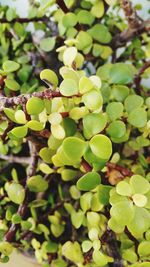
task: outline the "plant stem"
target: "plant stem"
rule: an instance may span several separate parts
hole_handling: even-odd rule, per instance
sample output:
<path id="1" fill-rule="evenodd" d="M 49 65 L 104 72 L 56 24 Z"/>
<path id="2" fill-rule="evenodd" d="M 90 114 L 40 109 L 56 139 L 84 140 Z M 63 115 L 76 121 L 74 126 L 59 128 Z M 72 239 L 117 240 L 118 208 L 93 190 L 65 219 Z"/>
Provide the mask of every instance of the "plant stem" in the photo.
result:
<path id="1" fill-rule="evenodd" d="M 30 141 L 28 141 L 29 145 L 30 153 L 31 157 L 30 164 L 28 170 L 27 177 L 26 182 L 28 178 L 32 176 L 36 173 L 36 170 L 38 162 L 37 145 L 34 143 Z M 18 208 L 17 214 L 21 216 L 23 218 L 25 215 L 27 211 L 29 202 L 30 200 L 30 192 L 25 184 L 25 198 L 23 202 Z M 10 242 L 14 241 L 14 238 L 17 231 L 19 227 L 19 224 L 12 224 L 8 231 L 5 235 L 5 240 L 9 242 Z"/>
<path id="2" fill-rule="evenodd" d="M 31 159 L 30 157 L 18 157 L 11 155 L 0 155 L 0 159 L 4 160 L 10 163 L 14 163 L 25 164 L 29 164 Z"/>
<path id="3" fill-rule="evenodd" d="M 133 175 L 133 174 L 130 170 L 123 167 L 114 163 L 109 162 L 105 165 L 109 168 L 108 169 L 112 170 L 110 169 L 116 169 L 114 170 L 120 171 L 123 176 L 129 176 L 129 177 Z"/>
<path id="4" fill-rule="evenodd" d="M 64 1 L 62 0 L 56 0 L 56 2 L 63 12 L 65 13 L 69 12 L 69 10 L 66 5 Z"/>
<path id="5" fill-rule="evenodd" d="M 38 18 L 39 17 L 31 18 L 15 18 L 10 21 L 9 21 L 5 18 L 1 18 L 0 21 L 0 23 L 13 23 L 17 22 L 22 23 L 37 22 L 38 22 L 42 21 L 40 22 L 49 21 L 48 17 L 44 17 L 46 16 L 42 17 Z"/>
<path id="6" fill-rule="evenodd" d="M 150 60 L 146 62 L 145 63 L 141 68 L 136 76 L 134 80 L 136 92 L 139 94 L 141 94 L 141 90 L 142 90 L 140 83 L 141 83 L 142 77 L 140 76 L 142 76 L 146 69 L 150 67 Z"/>
<path id="7" fill-rule="evenodd" d="M 23 105 L 32 97 L 37 97 L 41 99 L 52 99 L 56 97 L 65 97 L 58 91 L 52 91 L 49 89 L 45 89 L 44 91 L 40 92 L 35 92 L 32 94 L 26 94 L 13 97 L 8 97 L 0 96 L 0 112 L 3 111 L 4 107 L 10 107 L 19 105 Z M 71 96 L 67 98 L 72 98 L 72 96 Z M 81 95 L 77 95 L 75 96 L 79 96 Z"/>

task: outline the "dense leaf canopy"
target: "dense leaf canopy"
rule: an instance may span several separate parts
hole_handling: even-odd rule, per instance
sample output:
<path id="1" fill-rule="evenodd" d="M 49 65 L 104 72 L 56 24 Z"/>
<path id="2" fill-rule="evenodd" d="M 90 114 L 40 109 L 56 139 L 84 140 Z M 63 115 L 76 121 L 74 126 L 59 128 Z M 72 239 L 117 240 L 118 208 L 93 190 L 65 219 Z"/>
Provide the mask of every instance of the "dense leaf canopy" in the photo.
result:
<path id="1" fill-rule="evenodd" d="M 150 267 L 150 123 L 150 19 L 140 18 L 139 11 L 145 8 L 140 4 L 134 5 L 128 0 L 48 0 L 34 1 L 30 0 L 30 7 L 26 18 L 20 18 L 15 9 L 6 5 L 0 6 L 0 160 L 0 263 L 8 262 L 9 256 L 16 246 L 22 251 L 34 253 L 37 260 L 43 267 L 127 267 Z"/>

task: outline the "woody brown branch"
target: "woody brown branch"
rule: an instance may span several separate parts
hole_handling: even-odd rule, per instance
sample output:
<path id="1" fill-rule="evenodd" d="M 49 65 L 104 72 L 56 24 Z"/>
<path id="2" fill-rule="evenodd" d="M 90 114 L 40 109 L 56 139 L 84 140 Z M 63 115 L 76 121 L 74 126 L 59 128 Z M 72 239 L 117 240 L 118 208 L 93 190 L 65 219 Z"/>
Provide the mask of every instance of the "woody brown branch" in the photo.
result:
<path id="1" fill-rule="evenodd" d="M 124 31 L 123 32 L 116 35 L 112 40 L 112 47 L 115 49 L 123 46 L 128 42 L 134 38 L 134 37 L 139 36 L 144 32 L 145 32 L 148 34 L 150 31 L 150 19 L 148 19 L 144 21 L 139 17 L 137 13 L 134 9 L 131 3 L 131 1 L 127 0 L 121 0 L 121 6 L 124 11 L 126 18 L 128 22 L 128 28 Z"/>
<path id="2" fill-rule="evenodd" d="M 33 142 L 29 141 L 28 140 L 30 152 L 31 159 L 30 157 L 30 162 L 27 174 L 27 178 L 26 181 L 27 183 L 27 179 L 32 176 L 35 175 L 38 162 L 38 151 L 37 144 L 32 141 Z M 25 184 L 25 198 L 23 202 L 18 208 L 17 214 L 21 216 L 23 218 L 25 215 L 27 211 L 29 202 L 30 200 L 30 192 Z M 14 241 L 14 238 L 17 231 L 19 227 L 19 224 L 12 224 L 7 232 L 4 237 L 6 241 L 10 242 Z"/>
<path id="3" fill-rule="evenodd" d="M 141 84 L 142 76 L 146 70 L 147 69 L 150 67 L 150 60 L 146 62 L 145 63 L 140 69 L 137 75 L 136 75 L 134 80 L 136 92 L 139 94 L 141 94 L 141 89 L 142 91 Z"/>

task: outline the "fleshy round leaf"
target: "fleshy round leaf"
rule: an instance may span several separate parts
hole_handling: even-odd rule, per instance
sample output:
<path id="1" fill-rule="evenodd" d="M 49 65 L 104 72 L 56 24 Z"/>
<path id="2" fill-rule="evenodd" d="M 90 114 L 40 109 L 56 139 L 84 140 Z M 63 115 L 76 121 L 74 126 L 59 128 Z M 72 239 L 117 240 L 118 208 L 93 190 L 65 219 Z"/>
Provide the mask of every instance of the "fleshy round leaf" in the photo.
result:
<path id="1" fill-rule="evenodd" d="M 103 99 L 100 93 L 101 92 L 99 92 L 95 90 L 92 90 L 86 93 L 82 96 L 82 100 L 86 107 L 91 110 L 95 110 L 100 109 L 103 103 Z"/>
<path id="2" fill-rule="evenodd" d="M 17 123 L 21 124 L 25 124 L 26 122 L 26 118 L 25 113 L 21 110 L 17 110 L 15 113 L 15 118 L 17 122 Z"/>
<path id="3" fill-rule="evenodd" d="M 94 21 L 94 17 L 89 11 L 85 10 L 82 10 L 78 12 L 77 17 L 78 21 L 80 24 L 91 25 Z"/>
<path id="4" fill-rule="evenodd" d="M 78 42 L 76 46 L 78 48 L 76 49 L 83 50 L 91 46 L 92 44 L 92 39 L 90 35 L 91 34 L 86 33 L 88 32 L 80 31 L 77 36 L 77 40 Z"/>
<path id="5" fill-rule="evenodd" d="M 14 91 L 18 91 L 20 88 L 19 82 L 18 84 L 15 80 L 11 79 L 8 79 L 8 77 L 5 81 L 5 84 L 10 90 Z"/>
<path id="6" fill-rule="evenodd" d="M 55 89 L 57 87 L 58 83 L 58 78 L 54 71 L 53 71 L 49 69 L 43 69 L 45 70 L 41 71 L 40 75 L 40 79 L 44 81 L 49 85 L 53 85 Z"/>
<path id="7" fill-rule="evenodd" d="M 132 189 L 130 185 L 126 181 L 122 181 L 118 183 L 116 187 L 116 190 L 119 195 L 126 196 L 131 196 L 132 194 Z"/>
<path id="8" fill-rule="evenodd" d="M 95 25 L 89 30 L 88 29 L 88 33 L 92 36 L 92 38 L 95 40 L 103 44 L 109 43 L 111 40 L 111 36 L 110 32 L 109 32 L 107 27 L 101 24 L 97 24 Z"/>
<path id="9" fill-rule="evenodd" d="M 67 96 L 72 96 L 77 94 L 78 92 L 78 86 L 76 82 L 74 80 L 70 79 L 65 79 L 60 85 L 60 91 L 62 95 Z"/>
<path id="10" fill-rule="evenodd" d="M 112 144 L 110 140 L 107 136 L 100 134 L 98 135 L 96 135 L 90 140 L 89 145 L 90 143 L 90 147 L 93 153 L 98 157 L 102 159 L 104 159 L 108 160 L 110 157 L 112 153 Z"/>
<path id="11" fill-rule="evenodd" d="M 28 177 L 27 184 L 27 185 L 30 191 L 33 192 L 43 192 L 47 190 L 48 186 L 48 182 L 45 180 L 44 179 L 42 176 L 38 175 L 34 176 L 33 176 L 29 178 Z"/>
<path id="12" fill-rule="evenodd" d="M 127 200 L 125 201 L 121 201 L 117 203 L 111 208 L 110 213 L 112 217 L 113 218 L 119 223 L 123 225 L 125 225 L 131 222 L 134 216 L 134 207 L 132 202 Z"/>
<path id="13" fill-rule="evenodd" d="M 40 122 L 35 120 L 32 120 L 28 122 L 27 125 L 28 128 L 35 131 L 40 131 L 44 129 L 44 124 Z"/>
<path id="14" fill-rule="evenodd" d="M 77 23 L 77 17 L 74 13 L 68 12 L 68 13 L 64 15 L 63 20 L 62 19 L 63 24 L 66 28 L 70 27 L 74 27 Z"/>
<path id="15" fill-rule="evenodd" d="M 84 76 L 80 78 L 79 83 L 79 91 L 82 95 L 83 94 L 89 91 L 94 87 L 92 81 L 87 77 Z"/>
<path id="16" fill-rule="evenodd" d="M 135 109 L 140 108 L 143 104 L 144 100 L 141 96 L 137 95 L 129 95 L 125 100 L 125 108 L 128 113 L 129 113 Z"/>
<path id="17" fill-rule="evenodd" d="M 67 48 L 64 52 L 63 57 L 63 61 L 66 66 L 71 66 L 75 59 L 77 55 L 77 49 L 74 47 L 71 47 Z"/>
<path id="18" fill-rule="evenodd" d="M 85 137 L 88 139 L 95 135 L 96 134 L 100 133 L 105 127 L 107 123 L 107 118 L 105 114 L 91 113 L 87 114 L 83 119 L 83 129 Z"/>
<path id="19" fill-rule="evenodd" d="M 136 108 L 138 109 L 134 109 L 129 115 L 128 118 L 128 122 L 135 127 L 140 128 L 144 127 L 146 125 L 147 121 L 147 113 L 144 108 Z"/>
<path id="20" fill-rule="evenodd" d="M 27 135 L 28 129 L 26 125 L 22 126 L 16 127 L 12 130 L 11 129 L 11 133 L 16 137 L 19 138 L 23 138 Z"/>
<path id="21" fill-rule="evenodd" d="M 66 138 L 63 142 L 62 147 L 64 152 L 67 157 L 73 161 L 80 161 L 86 149 L 86 143 L 82 140 L 76 137 L 70 137 Z"/>
<path id="22" fill-rule="evenodd" d="M 111 120 L 113 121 L 119 118 L 123 115 L 123 110 L 124 108 L 122 103 L 115 102 L 111 102 L 113 103 L 109 103 L 107 106 L 106 111 L 107 114 L 110 119 Z"/>
<path id="23" fill-rule="evenodd" d="M 90 172 L 86 174 L 79 179 L 77 183 L 77 188 L 80 190 L 85 191 L 89 191 L 93 189 L 98 185 L 99 185 L 101 181 L 101 177 L 100 176 L 97 172 Z"/>
<path id="24" fill-rule="evenodd" d="M 131 65 L 129 65 L 122 63 L 117 63 L 115 64 L 114 64 L 110 70 L 110 83 L 121 84 L 127 84 L 132 82 L 134 77 L 134 74 L 133 69 Z"/>
<path id="25" fill-rule="evenodd" d="M 16 203 L 17 204 L 22 204 L 24 200 L 25 196 L 25 191 L 23 186 L 15 182 L 12 183 L 7 186 L 7 192 L 8 196 L 12 202 Z"/>
<path id="26" fill-rule="evenodd" d="M 47 52 L 52 51 L 55 45 L 55 38 L 53 37 L 50 37 L 42 39 L 40 43 L 40 47 L 43 51 Z"/>
<path id="27" fill-rule="evenodd" d="M 144 207 L 147 203 L 147 199 L 146 196 L 145 196 L 141 194 L 135 194 L 132 196 L 133 202 L 134 202 L 136 206 L 140 207 Z"/>
<path id="28" fill-rule="evenodd" d="M 146 179 L 141 176 L 136 174 L 137 175 L 133 175 L 130 180 L 130 183 L 132 187 L 133 192 L 136 194 L 143 194 L 147 193 L 150 189 L 150 184 Z"/>
<path id="29" fill-rule="evenodd" d="M 34 97 L 30 98 L 27 102 L 26 107 L 28 114 L 33 115 L 37 115 L 41 113 L 43 111 L 44 107 L 44 101 L 36 97 Z"/>
<path id="30" fill-rule="evenodd" d="M 107 129 L 107 133 L 113 138 L 120 138 L 124 136 L 126 132 L 126 127 L 124 123 L 125 122 L 119 121 L 115 121 L 113 122 L 109 125 Z"/>
<path id="31" fill-rule="evenodd" d="M 8 60 L 9 61 L 5 61 L 3 64 L 3 67 L 4 71 L 8 72 L 6 73 L 13 72 L 19 69 L 20 66 L 21 65 L 13 61 Z"/>

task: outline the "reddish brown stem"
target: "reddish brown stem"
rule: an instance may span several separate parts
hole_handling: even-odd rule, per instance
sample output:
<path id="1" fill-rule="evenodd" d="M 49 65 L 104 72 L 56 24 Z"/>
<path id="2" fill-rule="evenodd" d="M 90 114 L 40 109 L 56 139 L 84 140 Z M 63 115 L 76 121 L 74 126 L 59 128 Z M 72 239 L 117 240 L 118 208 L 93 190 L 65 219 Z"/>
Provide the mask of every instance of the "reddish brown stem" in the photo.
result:
<path id="1" fill-rule="evenodd" d="M 92 167 L 90 166 L 88 162 L 83 159 L 82 160 L 81 164 L 83 168 L 84 168 L 86 172 L 91 172 L 92 171 Z"/>
<path id="2" fill-rule="evenodd" d="M 0 23 L 13 23 L 17 22 L 22 23 L 37 22 L 41 21 L 42 22 L 50 20 L 47 18 L 49 17 L 39 17 L 41 18 L 36 17 L 34 18 L 15 18 L 10 21 L 9 21 L 5 18 L 1 18 L 0 21 Z"/>
<path id="3" fill-rule="evenodd" d="M 113 170 L 113 169 L 118 171 L 121 172 L 122 175 L 125 176 L 132 176 L 133 174 L 130 170 L 123 167 L 114 163 L 109 162 L 106 164 L 109 170 Z"/>
<path id="4" fill-rule="evenodd" d="M 60 8 L 61 8 L 64 13 L 70 12 L 69 11 L 69 10 L 66 5 L 64 1 L 62 0 L 56 0 L 56 2 Z"/>
<path id="5" fill-rule="evenodd" d="M 139 94 L 141 94 L 141 89 L 142 91 L 141 84 L 142 76 L 144 73 L 146 69 L 150 67 L 150 60 L 146 62 L 145 63 L 141 68 L 136 76 L 134 80 L 136 92 Z"/>

